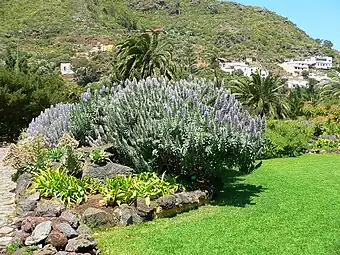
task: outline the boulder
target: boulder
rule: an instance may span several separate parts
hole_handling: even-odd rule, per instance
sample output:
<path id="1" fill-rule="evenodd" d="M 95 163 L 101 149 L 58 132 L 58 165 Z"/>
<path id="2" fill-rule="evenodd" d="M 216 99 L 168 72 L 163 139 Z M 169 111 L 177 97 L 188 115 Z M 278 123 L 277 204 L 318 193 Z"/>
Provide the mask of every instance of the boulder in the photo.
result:
<path id="1" fill-rule="evenodd" d="M 22 222 L 21 229 L 25 232 L 30 233 L 35 229 L 37 225 L 43 222 L 49 221 L 47 220 L 49 219 L 42 217 L 26 217 Z"/>
<path id="2" fill-rule="evenodd" d="M 16 181 L 17 184 L 16 187 L 15 201 L 19 201 L 20 199 L 26 195 L 27 189 L 32 183 L 32 175 L 29 173 L 24 173 L 20 175 Z"/>
<path id="3" fill-rule="evenodd" d="M 35 229 L 33 230 L 32 235 L 27 238 L 25 242 L 25 245 L 34 245 L 39 243 L 47 238 L 50 233 L 52 229 L 52 222 L 50 221 L 46 221 L 37 225 Z"/>
<path id="4" fill-rule="evenodd" d="M 40 193 L 38 192 L 31 194 L 24 198 L 20 199 L 20 200 L 18 203 L 17 211 L 19 215 L 23 215 L 26 212 L 33 211 L 36 209 L 38 200 L 40 199 Z"/>
<path id="5" fill-rule="evenodd" d="M 82 216 L 82 220 L 84 223 L 94 227 L 97 226 L 114 226 L 118 224 L 118 219 L 113 215 L 103 210 L 94 208 L 89 208 L 85 210 Z"/>
<path id="6" fill-rule="evenodd" d="M 144 198 L 142 198 L 138 197 L 135 203 L 135 207 L 138 215 L 146 219 L 147 219 L 151 220 L 153 217 L 153 215 L 157 207 L 157 203 L 155 201 L 151 201 L 149 202 Z"/>
<path id="7" fill-rule="evenodd" d="M 54 247 L 50 244 L 48 245 L 47 245 L 43 248 L 33 252 L 33 255 L 55 255 L 57 252 L 56 248 Z"/>
<path id="8" fill-rule="evenodd" d="M 69 240 L 67 245 L 66 246 L 65 251 L 71 252 L 84 253 L 89 252 L 95 248 L 96 248 L 97 244 L 97 243 L 92 237 L 86 236 L 79 236 L 77 237 Z"/>
<path id="9" fill-rule="evenodd" d="M 80 223 L 79 227 L 77 229 L 78 234 L 81 235 L 85 235 L 92 236 L 94 233 L 91 228 L 86 225 L 87 224 Z"/>
<path id="10" fill-rule="evenodd" d="M 174 207 L 175 207 L 176 201 L 176 197 L 173 195 L 168 195 L 166 196 L 160 197 L 157 201 L 160 207 L 162 207 L 164 209 L 170 209 Z"/>
<path id="11" fill-rule="evenodd" d="M 35 212 L 37 216 L 48 217 L 57 217 L 61 214 L 64 209 L 65 211 L 65 206 L 63 202 L 57 199 L 52 199 L 54 200 L 46 200 L 38 202 L 37 209 L 36 207 Z"/>
<path id="12" fill-rule="evenodd" d="M 77 216 L 73 213 L 71 211 L 67 210 L 67 211 L 62 212 L 60 218 L 65 219 L 73 228 L 77 228 L 79 225 L 79 220 Z"/>
<path id="13" fill-rule="evenodd" d="M 57 230 L 63 233 L 68 237 L 66 238 L 72 238 L 78 236 L 78 234 L 68 223 L 64 222 L 64 223 L 57 224 L 56 227 Z"/>
<path id="14" fill-rule="evenodd" d="M 127 205 L 128 204 L 123 204 L 114 210 L 114 213 L 119 221 L 119 225 L 124 226 L 130 225 L 133 224 L 139 224 L 144 221 L 143 220 L 137 213 L 135 207 Z"/>
<path id="15" fill-rule="evenodd" d="M 117 175 L 130 175 L 134 173 L 134 171 L 132 168 L 118 164 L 110 162 L 106 163 L 108 164 L 102 166 L 91 163 L 87 163 L 83 172 L 83 177 L 86 177 L 85 176 L 94 178 L 102 182 L 105 182 L 106 178 L 111 178 Z"/>
<path id="16" fill-rule="evenodd" d="M 60 250 L 64 248 L 67 244 L 68 242 L 67 236 L 63 233 L 56 230 L 52 230 L 48 237 L 47 236 L 46 243 L 50 244 L 58 250 Z"/>

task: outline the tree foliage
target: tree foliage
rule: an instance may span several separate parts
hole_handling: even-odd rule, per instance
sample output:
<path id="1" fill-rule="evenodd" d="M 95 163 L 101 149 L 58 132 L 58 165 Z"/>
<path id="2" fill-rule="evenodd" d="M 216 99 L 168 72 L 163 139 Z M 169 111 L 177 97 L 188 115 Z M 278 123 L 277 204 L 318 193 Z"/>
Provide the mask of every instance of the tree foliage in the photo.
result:
<path id="1" fill-rule="evenodd" d="M 175 74 L 175 66 L 172 60 L 172 56 L 169 45 L 166 43 L 162 45 L 159 39 L 159 33 L 144 33 L 139 35 L 132 37 L 118 45 L 117 60 L 117 76 L 121 80 L 137 78 L 138 79 L 142 79 L 151 76 L 158 76 L 163 75 L 170 79 L 174 78 Z"/>
<path id="2" fill-rule="evenodd" d="M 288 100 L 288 92 L 286 91 L 284 83 L 282 79 L 276 76 L 269 76 L 265 78 L 260 76 L 257 72 L 250 77 L 237 79 L 230 82 L 230 88 L 232 92 L 240 101 L 245 107 L 249 109 L 252 113 L 257 114 L 280 118 L 288 117 L 290 108 Z"/>

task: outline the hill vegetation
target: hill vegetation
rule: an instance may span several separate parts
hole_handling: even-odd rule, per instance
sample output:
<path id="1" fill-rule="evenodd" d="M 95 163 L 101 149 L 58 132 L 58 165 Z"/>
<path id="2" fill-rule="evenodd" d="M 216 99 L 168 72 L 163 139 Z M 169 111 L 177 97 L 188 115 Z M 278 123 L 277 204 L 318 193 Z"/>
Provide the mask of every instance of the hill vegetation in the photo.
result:
<path id="1" fill-rule="evenodd" d="M 61 57 L 64 61 L 80 52 L 86 52 L 98 42 L 116 45 L 130 35 L 144 30 L 156 28 L 163 28 L 166 33 L 165 39 L 174 46 L 174 55 L 177 60 L 183 60 L 191 51 L 195 53 L 197 62 L 202 65 L 209 63 L 212 54 L 232 60 L 250 57 L 255 58 L 266 67 L 273 67 L 275 63 L 285 58 L 290 58 L 324 54 L 334 57 L 336 62 L 340 58 L 338 52 L 330 48 L 330 44 L 324 44 L 319 40 L 314 40 L 289 20 L 263 8 L 247 6 L 231 2 L 219 2 L 212 0 L 192 0 L 180 1 L 168 0 L 164 1 L 154 0 L 139 1 L 135 0 L 127 1 L 117 0 L 113 1 L 105 0 L 3 0 L 0 4 L 0 44 L 4 49 L 8 46 L 18 46 L 20 50 L 42 54 L 50 54 Z"/>

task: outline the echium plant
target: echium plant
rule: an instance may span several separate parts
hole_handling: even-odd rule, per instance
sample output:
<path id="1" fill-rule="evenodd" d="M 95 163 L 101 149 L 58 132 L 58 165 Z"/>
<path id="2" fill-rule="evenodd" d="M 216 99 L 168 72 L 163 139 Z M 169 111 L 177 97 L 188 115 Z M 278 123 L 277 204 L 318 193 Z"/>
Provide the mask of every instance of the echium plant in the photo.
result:
<path id="1" fill-rule="evenodd" d="M 70 122 L 69 118 L 70 112 L 74 106 L 73 104 L 66 104 L 60 103 L 45 110 L 37 117 L 32 120 L 26 132 L 29 137 L 33 137 L 39 134 L 45 139 L 49 146 L 55 146 L 59 140 L 66 132 L 70 132 Z"/>
<path id="2" fill-rule="evenodd" d="M 101 131 L 115 147 L 116 152 L 122 162 L 138 169 L 145 169 L 149 165 L 161 172 L 168 172 L 183 175 L 200 177 L 210 179 L 221 176 L 226 169 L 237 168 L 243 173 L 248 173 L 254 169 L 256 160 L 262 152 L 265 126 L 265 120 L 258 116 L 254 118 L 244 111 L 233 95 L 221 88 L 215 88 L 213 83 L 202 79 L 191 79 L 171 82 L 163 78 L 150 78 L 138 81 L 128 81 L 109 90 L 109 96 L 99 96 L 92 100 L 101 107 Z"/>

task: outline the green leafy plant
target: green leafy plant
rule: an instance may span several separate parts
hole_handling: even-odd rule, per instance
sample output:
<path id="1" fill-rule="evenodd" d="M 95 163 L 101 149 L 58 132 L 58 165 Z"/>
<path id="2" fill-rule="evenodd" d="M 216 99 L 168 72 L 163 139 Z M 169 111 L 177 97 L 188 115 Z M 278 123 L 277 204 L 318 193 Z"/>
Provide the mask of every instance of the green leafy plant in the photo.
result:
<path id="1" fill-rule="evenodd" d="M 65 148 L 52 148 L 48 150 L 47 157 L 52 160 L 55 161 L 59 161 L 61 160 L 63 156 L 66 152 Z"/>
<path id="2" fill-rule="evenodd" d="M 264 159 L 292 156 L 296 156 L 300 155 L 303 151 L 307 149 L 313 137 L 313 132 L 314 130 L 311 123 L 299 121 L 290 121 L 272 120 L 267 123 L 267 128 L 266 135 L 268 139 L 265 145 L 265 149 L 263 157 Z"/>
<path id="3" fill-rule="evenodd" d="M 338 139 L 335 140 L 322 138 L 319 138 L 313 143 L 312 148 L 319 149 L 340 149 L 340 143 Z"/>
<path id="4" fill-rule="evenodd" d="M 96 149 L 91 151 L 89 156 L 91 161 L 96 164 L 103 164 L 107 162 L 108 161 L 108 157 L 109 155 L 104 149 L 100 148 L 101 149 Z"/>
<path id="5" fill-rule="evenodd" d="M 69 174 L 66 169 L 59 169 L 45 168 L 47 169 L 42 169 L 38 172 L 33 174 L 33 189 L 40 192 L 41 196 L 47 198 L 59 198 L 67 204 L 78 204 L 86 200 L 86 189 L 84 183 L 79 179 Z"/>
<path id="6" fill-rule="evenodd" d="M 177 183 L 175 178 L 171 177 L 167 178 L 164 173 L 160 178 L 155 172 L 144 172 L 139 174 L 126 176 L 123 175 L 119 175 L 113 178 L 106 180 L 106 185 L 101 191 L 104 196 L 105 204 L 111 205 L 125 203 L 130 203 L 138 197 L 142 197 L 150 199 L 155 199 L 165 195 L 171 194 L 176 192 L 180 187 L 183 188 L 183 186 Z"/>
<path id="7" fill-rule="evenodd" d="M 83 183 L 87 194 L 97 194 L 102 192 L 102 191 L 105 187 L 105 185 L 101 182 L 93 178 L 86 176 L 82 178 L 82 181 Z"/>

